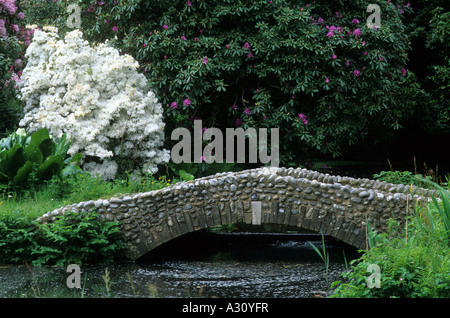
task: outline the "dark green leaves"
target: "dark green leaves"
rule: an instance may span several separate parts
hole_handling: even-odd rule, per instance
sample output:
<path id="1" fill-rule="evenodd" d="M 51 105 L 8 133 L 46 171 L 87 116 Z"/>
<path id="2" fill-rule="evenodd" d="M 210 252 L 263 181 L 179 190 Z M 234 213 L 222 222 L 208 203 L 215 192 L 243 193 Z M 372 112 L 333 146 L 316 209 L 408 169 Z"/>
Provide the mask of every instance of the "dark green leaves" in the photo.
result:
<path id="1" fill-rule="evenodd" d="M 71 157 L 66 156 L 70 146 L 70 140 L 67 140 L 65 135 L 57 142 L 53 141 L 50 137 L 47 129 L 40 129 L 28 137 L 21 129 L 0 141 L 0 188 L 4 188 L 26 184 L 32 174 L 40 181 L 51 179 L 54 176 L 66 177 L 72 174 L 77 173 L 82 169 L 75 164 L 81 160 L 81 154 L 77 154 Z"/>

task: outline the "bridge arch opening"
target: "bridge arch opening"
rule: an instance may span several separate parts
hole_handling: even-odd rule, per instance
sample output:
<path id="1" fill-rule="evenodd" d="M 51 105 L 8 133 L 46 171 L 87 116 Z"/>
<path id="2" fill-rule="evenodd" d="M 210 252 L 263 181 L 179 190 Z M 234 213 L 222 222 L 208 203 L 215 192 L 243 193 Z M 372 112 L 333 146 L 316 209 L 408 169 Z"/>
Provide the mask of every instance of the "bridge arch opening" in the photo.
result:
<path id="1" fill-rule="evenodd" d="M 360 257 L 358 249 L 336 238 L 313 231 L 291 226 L 280 224 L 250 225 L 242 223 L 234 225 L 231 231 L 231 223 L 224 227 L 204 228 L 178 236 L 160 245 L 135 260 L 140 263 L 172 261 L 188 261 L 192 260 L 215 261 L 261 261 L 277 259 L 304 262 L 321 262 L 320 258 L 310 244 L 313 244 L 322 251 L 322 237 L 323 237 L 327 252 L 331 255 L 331 262 L 342 262 Z"/>

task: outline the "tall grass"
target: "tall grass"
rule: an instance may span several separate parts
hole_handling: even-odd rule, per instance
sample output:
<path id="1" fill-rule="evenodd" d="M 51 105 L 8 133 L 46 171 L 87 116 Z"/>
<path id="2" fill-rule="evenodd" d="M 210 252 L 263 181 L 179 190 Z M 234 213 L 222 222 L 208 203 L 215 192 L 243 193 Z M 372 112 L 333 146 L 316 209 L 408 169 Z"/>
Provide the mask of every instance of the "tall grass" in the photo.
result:
<path id="1" fill-rule="evenodd" d="M 325 277 L 327 285 L 327 286 L 331 286 L 329 284 L 329 255 L 327 251 L 326 252 L 326 247 L 323 233 L 322 236 L 322 251 L 319 250 L 313 243 L 309 242 L 308 242 L 315 251 L 320 257 L 324 263 L 325 267 Z"/>

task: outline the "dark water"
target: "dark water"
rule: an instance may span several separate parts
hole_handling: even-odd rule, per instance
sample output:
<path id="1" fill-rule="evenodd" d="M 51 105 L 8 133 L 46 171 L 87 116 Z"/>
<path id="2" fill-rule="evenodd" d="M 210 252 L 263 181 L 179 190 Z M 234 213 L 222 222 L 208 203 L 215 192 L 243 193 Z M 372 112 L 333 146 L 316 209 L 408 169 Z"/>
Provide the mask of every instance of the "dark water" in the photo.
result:
<path id="1" fill-rule="evenodd" d="M 98 297 L 178 297 L 217 297 L 221 298 L 254 297 L 296 298 L 325 297 L 330 292 L 329 285 L 338 278 L 346 269 L 343 250 L 347 261 L 356 256 L 356 250 L 332 240 L 326 240 L 327 250 L 330 256 L 330 264 L 327 283 L 324 263 L 310 245 L 309 240 L 322 250 L 321 236 L 315 235 L 303 237 L 284 235 L 241 235 L 220 236 L 218 243 L 209 237 L 183 238 L 184 243 L 191 242 L 190 248 L 176 243 L 137 262 L 121 263 L 104 266 L 100 265 L 81 265 L 81 288 L 68 289 L 66 281 L 71 273 L 66 273 L 66 268 L 46 266 L 29 268 L 25 266 L 0 266 L 0 297 L 83 297 L 87 298 Z"/>

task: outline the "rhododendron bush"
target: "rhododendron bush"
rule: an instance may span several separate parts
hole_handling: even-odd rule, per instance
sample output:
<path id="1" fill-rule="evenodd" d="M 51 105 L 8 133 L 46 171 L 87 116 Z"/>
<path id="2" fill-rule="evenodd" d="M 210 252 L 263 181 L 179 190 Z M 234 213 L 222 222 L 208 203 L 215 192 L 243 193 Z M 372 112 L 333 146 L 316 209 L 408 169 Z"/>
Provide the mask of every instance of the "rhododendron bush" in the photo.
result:
<path id="1" fill-rule="evenodd" d="M 164 131 L 162 108 L 154 94 L 148 87 L 146 78 L 137 71 L 138 63 L 129 55 L 120 55 L 117 50 L 104 44 L 91 47 L 87 41 L 83 40 L 81 31 L 75 30 L 66 34 L 64 40 L 60 39 L 55 27 L 44 27 L 44 31 L 35 30 L 33 39 L 26 53 L 28 63 L 23 72 L 20 85 L 21 97 L 26 103 L 24 110 L 25 114 L 19 125 L 26 127 L 29 133 L 44 127 L 48 129 L 54 137 L 59 138 L 65 133 L 73 139 L 69 154 L 84 153 L 83 168 L 106 179 L 113 178 L 117 175 L 119 159 L 124 158 L 150 173 L 157 171 L 157 165 L 170 159 L 167 150 L 160 149 L 163 143 Z"/>
<path id="2" fill-rule="evenodd" d="M 26 32 L 25 28 L 21 25 L 25 16 L 18 0 L 0 0 L 0 138 L 6 135 L 13 130 L 19 119 L 20 104 L 16 100 L 15 96 L 17 92 L 17 83 L 20 82 L 20 77 L 24 64 L 23 57 L 26 47 L 29 43 L 29 38 L 30 34 Z"/>
<path id="3" fill-rule="evenodd" d="M 266 0 L 262 1 L 185 0 L 171 1 L 125 0 L 92 1 L 81 0 L 76 2 L 81 8 L 81 28 L 90 42 L 111 39 L 112 45 L 136 58 L 162 104 L 165 113 L 168 132 L 179 126 L 190 127 L 194 118 L 202 118 L 204 127 L 280 128 L 280 157 L 282 165 L 302 156 L 315 154 L 340 155 L 364 141 L 387 138 L 399 129 L 413 110 L 408 100 L 411 80 L 406 65 L 409 42 L 402 19 L 403 14 L 411 8 L 405 1 L 350 0 L 332 1 Z M 370 3 L 379 4 L 381 11 L 381 27 L 368 29 L 366 21 L 369 15 L 366 10 Z M 63 11 L 73 1 L 63 0 L 61 4 L 61 19 L 55 22 L 63 28 L 71 13 Z"/>

